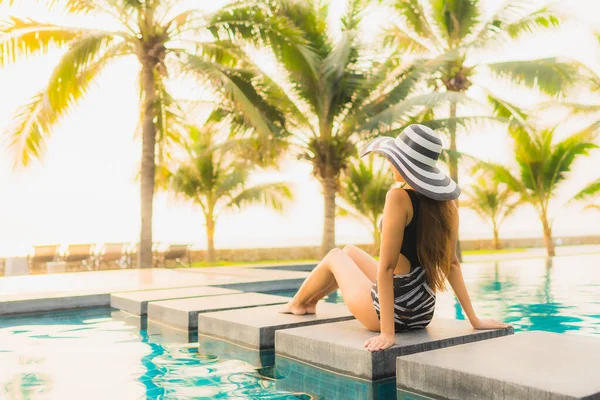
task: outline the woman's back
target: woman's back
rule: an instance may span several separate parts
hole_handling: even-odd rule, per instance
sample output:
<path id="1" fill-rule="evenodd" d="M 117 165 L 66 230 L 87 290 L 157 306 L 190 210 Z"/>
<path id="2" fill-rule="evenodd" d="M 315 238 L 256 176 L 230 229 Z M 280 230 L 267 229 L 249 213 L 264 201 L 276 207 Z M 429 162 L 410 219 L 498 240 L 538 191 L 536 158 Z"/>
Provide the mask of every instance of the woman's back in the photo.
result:
<path id="1" fill-rule="evenodd" d="M 411 220 L 408 225 L 406 225 L 404 232 L 403 241 L 401 249 L 401 254 L 409 260 L 412 269 L 415 266 L 419 265 L 418 250 L 417 246 L 418 234 L 420 203 L 419 197 L 413 189 L 405 189 L 410 198 L 413 209 L 413 215 Z"/>

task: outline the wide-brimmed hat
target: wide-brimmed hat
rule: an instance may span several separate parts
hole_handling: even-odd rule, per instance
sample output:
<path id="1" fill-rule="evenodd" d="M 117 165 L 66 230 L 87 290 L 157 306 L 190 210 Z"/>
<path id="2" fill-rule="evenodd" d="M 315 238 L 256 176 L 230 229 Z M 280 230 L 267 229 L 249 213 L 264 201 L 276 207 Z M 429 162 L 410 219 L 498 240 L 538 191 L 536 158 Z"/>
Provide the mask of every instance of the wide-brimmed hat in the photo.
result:
<path id="1" fill-rule="evenodd" d="M 384 136 L 378 137 L 371 141 L 360 154 L 360 158 L 372 152 L 384 154 L 406 181 L 414 190 L 430 198 L 441 201 L 448 200 L 453 200 L 459 197 L 461 191 L 456 183 L 436 166 L 436 164 L 443 147 L 441 138 L 434 130 L 419 124 L 412 124 L 404 129 L 396 138 Z"/>

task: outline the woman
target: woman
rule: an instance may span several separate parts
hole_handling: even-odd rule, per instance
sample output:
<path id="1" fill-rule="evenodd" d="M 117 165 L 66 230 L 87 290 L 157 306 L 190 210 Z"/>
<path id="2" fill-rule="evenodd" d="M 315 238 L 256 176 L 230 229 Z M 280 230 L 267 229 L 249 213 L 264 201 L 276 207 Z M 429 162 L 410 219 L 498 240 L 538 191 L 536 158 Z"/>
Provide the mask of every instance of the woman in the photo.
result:
<path id="1" fill-rule="evenodd" d="M 414 124 L 403 130 L 397 138 L 379 137 L 368 144 L 361 157 L 373 152 L 384 155 L 390 164 L 396 181 L 405 184 L 403 188 L 394 188 L 387 192 L 381 228 L 382 235 L 379 262 L 355 246 L 331 250 L 309 275 L 292 300 L 281 309 L 281 313 L 306 314 L 315 313 L 317 302 L 334 290 L 340 289 L 345 303 L 354 316 L 368 329 L 381 333 L 365 342 L 365 347 L 370 351 L 382 350 L 394 345 L 395 333 L 426 327 L 433 317 L 436 291 L 445 289 L 445 279 L 450 283 L 472 326 L 476 329 L 493 329 L 509 326 L 491 319 L 479 319 L 473 309 L 463 278 L 456 251 L 459 221 L 456 200 L 460 194 L 458 185 L 435 166 L 442 148 L 442 142 L 436 132 L 425 126 Z"/>

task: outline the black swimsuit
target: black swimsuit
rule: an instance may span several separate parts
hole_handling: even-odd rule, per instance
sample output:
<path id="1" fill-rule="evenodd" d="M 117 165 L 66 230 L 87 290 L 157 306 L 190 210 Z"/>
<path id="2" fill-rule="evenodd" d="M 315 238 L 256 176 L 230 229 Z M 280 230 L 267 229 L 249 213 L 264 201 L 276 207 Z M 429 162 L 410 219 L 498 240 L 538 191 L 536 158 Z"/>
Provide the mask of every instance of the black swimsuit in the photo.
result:
<path id="1" fill-rule="evenodd" d="M 395 331 L 399 332 L 426 327 L 433 317 L 436 299 L 435 294 L 426 282 L 426 270 L 419 264 L 416 245 L 419 208 L 419 199 L 414 191 L 409 189 L 405 191 L 409 194 L 413 208 L 413 217 L 411 221 L 405 228 L 401 252 L 410 262 L 411 268 L 409 273 L 403 275 L 395 274 L 393 279 L 394 307 L 394 319 Z M 378 317 L 380 317 L 380 307 L 377 286 L 377 282 L 372 285 L 371 295 Z"/>

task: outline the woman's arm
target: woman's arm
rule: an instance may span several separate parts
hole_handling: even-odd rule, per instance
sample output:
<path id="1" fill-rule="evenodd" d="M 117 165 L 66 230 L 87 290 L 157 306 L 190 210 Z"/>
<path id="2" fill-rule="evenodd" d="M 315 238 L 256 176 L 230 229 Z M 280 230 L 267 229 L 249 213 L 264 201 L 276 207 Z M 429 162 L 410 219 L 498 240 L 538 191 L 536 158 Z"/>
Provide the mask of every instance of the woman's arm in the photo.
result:
<path id="1" fill-rule="evenodd" d="M 380 254 L 377 271 L 377 281 L 380 310 L 380 335 L 369 340 L 365 345 L 369 351 L 382 350 L 393 345 L 395 340 L 394 317 L 394 304 L 393 281 L 394 271 L 399 258 L 403 240 L 403 236 L 410 207 L 410 199 L 407 193 L 402 189 L 391 189 L 387 194 L 384 209 L 382 226 L 383 226 Z"/>
<path id="2" fill-rule="evenodd" d="M 458 210 L 456 210 L 455 217 L 453 221 L 452 238 L 452 248 L 454 253 L 448 276 L 447 278 L 467 317 L 474 329 L 491 329 L 508 327 L 509 325 L 498 322 L 491 319 L 479 319 L 476 314 L 472 305 L 471 301 L 463 276 L 461 266 L 456 253 L 458 230 Z"/>

